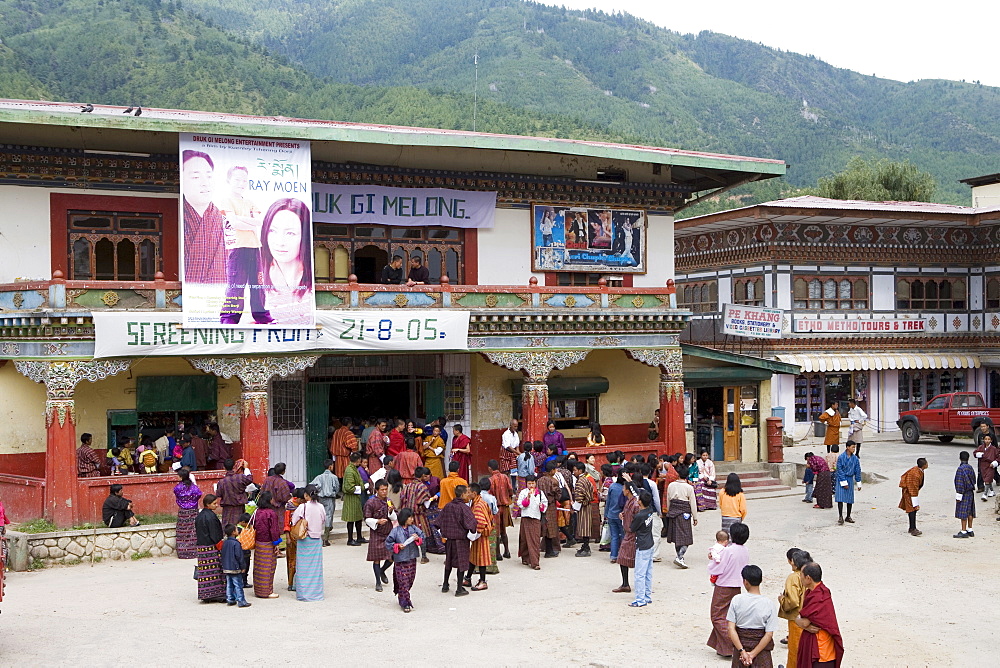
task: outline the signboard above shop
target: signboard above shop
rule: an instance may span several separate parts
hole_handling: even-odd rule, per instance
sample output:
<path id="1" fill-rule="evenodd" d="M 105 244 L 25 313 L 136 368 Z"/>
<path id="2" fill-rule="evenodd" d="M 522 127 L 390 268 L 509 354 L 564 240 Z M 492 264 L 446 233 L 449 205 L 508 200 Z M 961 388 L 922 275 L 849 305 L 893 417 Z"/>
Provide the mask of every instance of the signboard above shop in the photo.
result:
<path id="1" fill-rule="evenodd" d="M 753 338 L 774 339 L 780 339 L 782 332 L 782 323 L 784 316 L 784 311 L 780 309 L 725 304 L 723 308 L 723 334 Z"/>
<path id="2" fill-rule="evenodd" d="M 644 211 L 620 209 L 595 209 L 542 205 L 533 205 L 532 210 L 532 269 L 539 272 L 562 271 L 597 273 L 646 273 L 646 244 L 647 218 Z"/>
<path id="3" fill-rule="evenodd" d="M 800 333 L 848 334 L 879 333 L 922 333 L 926 331 L 926 320 L 921 318 L 907 319 L 895 318 L 866 320 L 846 318 L 808 318 L 794 317 L 793 332 Z"/>
<path id="4" fill-rule="evenodd" d="M 404 188 L 366 185 L 341 185 L 314 183 L 312 187 L 314 220 L 321 223 L 390 225 L 395 226 L 423 226 L 490 229 L 494 226 L 497 192 L 492 192 L 426 188 Z"/>

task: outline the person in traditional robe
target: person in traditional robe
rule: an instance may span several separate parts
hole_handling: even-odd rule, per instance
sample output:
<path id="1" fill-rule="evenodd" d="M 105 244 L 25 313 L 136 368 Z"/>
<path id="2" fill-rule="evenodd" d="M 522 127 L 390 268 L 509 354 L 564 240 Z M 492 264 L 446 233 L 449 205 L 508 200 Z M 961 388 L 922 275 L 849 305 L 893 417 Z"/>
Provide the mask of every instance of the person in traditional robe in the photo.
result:
<path id="1" fill-rule="evenodd" d="M 213 422 L 206 426 L 207 433 L 210 438 L 208 457 L 208 469 L 217 470 L 221 469 L 225 460 L 231 458 L 232 455 L 230 446 L 225 442 L 218 424 Z"/>
<path id="2" fill-rule="evenodd" d="M 556 450 L 555 454 L 560 455 L 566 452 L 566 444 L 564 435 L 556 429 L 556 425 L 552 420 L 547 423 L 546 431 L 542 438 L 543 449 L 547 451 L 554 447 Z"/>
<path id="3" fill-rule="evenodd" d="M 341 419 L 341 427 L 336 430 L 331 437 L 329 450 L 331 457 L 335 463 L 333 473 L 342 480 L 350 459 L 350 454 L 358 449 L 358 440 L 352 431 L 353 421 L 349 416 Z"/>
<path id="4" fill-rule="evenodd" d="M 716 483 L 716 468 L 707 450 L 703 450 L 697 462 L 698 477 L 694 484 L 694 490 L 698 512 L 716 509 L 718 505 Z"/>
<path id="5" fill-rule="evenodd" d="M 479 535 L 471 542 L 468 572 L 463 585 L 475 591 L 487 590 L 486 573 L 487 569 L 493 562 L 490 546 L 490 536 L 494 529 L 494 514 L 481 495 L 481 486 L 477 483 L 471 483 L 468 488 L 471 498 L 471 508 L 477 527 L 471 532 Z M 478 569 L 479 579 L 476 584 L 472 586 L 471 579 L 474 573 Z"/>
<path id="6" fill-rule="evenodd" d="M 796 668 L 798 647 L 802 629 L 795 621 L 799 616 L 805 591 L 802 581 L 801 572 L 802 567 L 813 560 L 808 552 L 797 548 L 791 548 L 786 553 L 787 560 L 792 570 L 786 578 L 783 592 L 778 597 L 778 616 L 788 621 L 787 659 L 784 668 Z"/>
<path id="7" fill-rule="evenodd" d="M 410 593 L 416 574 L 416 561 L 425 541 L 426 536 L 422 529 L 415 523 L 413 513 L 408 509 L 404 508 L 398 512 L 399 525 L 391 530 L 385 541 L 385 546 L 392 556 L 393 564 L 393 591 L 403 612 L 408 614 L 413 609 Z M 426 557 L 422 561 L 426 564 Z"/>
<path id="8" fill-rule="evenodd" d="M 253 572 L 252 576 L 254 593 L 257 598 L 279 598 L 278 594 L 274 591 L 274 577 L 277 561 L 277 545 L 281 540 L 282 526 L 278 518 L 279 510 L 283 516 L 283 507 L 279 509 L 272 504 L 271 491 L 261 491 L 256 498 L 257 509 L 252 516 L 252 525 L 255 531 L 255 542 L 253 560 Z"/>
<path id="9" fill-rule="evenodd" d="M 404 485 L 400 495 L 400 508 L 411 511 L 414 525 L 420 529 L 424 537 L 420 546 L 421 563 L 428 563 L 427 552 L 429 547 L 433 546 L 433 534 L 427 518 L 427 511 L 434 499 L 430 494 L 424 479 L 430 477 L 427 467 L 418 467 L 414 473 L 415 478 Z"/>
<path id="10" fill-rule="evenodd" d="M 825 509 L 832 508 L 833 482 L 833 476 L 825 458 L 815 455 L 811 453 L 807 453 L 806 458 L 807 465 L 814 475 L 814 484 L 812 497 L 815 502 L 814 508 Z"/>
<path id="11" fill-rule="evenodd" d="M 853 441 L 848 441 L 844 452 L 838 458 L 835 479 L 835 499 L 838 509 L 838 526 L 846 523 L 854 523 L 851 514 L 854 502 L 855 483 L 858 491 L 861 491 L 862 476 L 860 461 L 854 454 L 854 445 Z M 847 513 L 845 518 L 843 512 L 843 505 L 847 504 Z"/>
<path id="12" fill-rule="evenodd" d="M 826 431 L 824 441 L 828 453 L 831 453 L 831 447 L 839 444 L 841 421 L 841 416 L 839 410 L 839 401 L 834 400 L 830 402 L 828 409 L 819 415 L 818 420 L 826 425 Z"/>
<path id="13" fill-rule="evenodd" d="M 330 535 L 336 507 L 336 497 L 340 490 L 340 482 L 335 472 L 335 460 L 326 459 L 324 463 L 324 471 L 314 478 L 311 484 L 315 489 L 314 500 L 323 506 L 325 513 L 325 523 L 322 534 L 322 547 L 330 546 Z M 349 455 L 343 459 L 349 460 Z"/>
<path id="14" fill-rule="evenodd" d="M 358 468 L 362 458 L 360 452 L 353 452 L 349 457 L 349 464 L 345 472 L 343 483 L 343 499 L 342 520 L 347 523 L 348 539 L 347 546 L 358 546 L 362 544 L 361 523 L 363 516 L 362 502 L 365 484 Z M 357 535 L 355 539 L 355 530 Z"/>
<path id="15" fill-rule="evenodd" d="M 392 564 L 385 541 L 392 529 L 396 514 L 388 505 L 388 483 L 382 479 L 375 483 L 375 493 L 366 503 L 364 509 L 365 522 L 370 530 L 370 536 L 366 560 L 372 562 L 376 585 L 375 590 L 379 592 L 383 591 L 382 584 L 388 584 L 387 570 Z"/>
<path id="16" fill-rule="evenodd" d="M 555 478 L 556 462 L 549 462 L 546 466 L 546 470 L 543 476 L 537 480 L 537 487 L 545 496 L 546 510 L 542 517 L 542 537 L 544 545 L 544 558 L 551 558 L 558 557 L 561 549 L 559 538 L 559 530 L 557 513 L 560 506 L 561 487 L 559 481 Z"/>
<path id="17" fill-rule="evenodd" d="M 631 529 L 632 521 L 641 508 L 636 492 L 637 488 L 632 483 L 627 466 L 618 480 L 623 484 L 623 495 L 626 500 L 620 516 L 624 531 L 618 554 L 617 563 L 620 569 L 623 584 L 612 590 L 612 593 L 631 593 L 632 589 L 629 584 L 628 573 L 635 565 L 637 547 L 636 540 L 636 535 Z"/>
<path id="18" fill-rule="evenodd" d="M 91 447 L 92 441 L 92 434 L 88 433 L 81 434 L 81 444 L 78 448 L 76 453 L 77 461 L 77 471 L 78 477 L 100 477 L 101 473 L 100 470 L 102 463 L 101 459 Z"/>
<path id="19" fill-rule="evenodd" d="M 395 457 L 395 467 L 402 477 L 403 484 L 414 481 L 414 474 L 417 468 L 421 468 L 423 464 L 422 460 L 416 449 L 417 445 L 414 440 L 406 444 L 406 449 Z"/>
<path id="20" fill-rule="evenodd" d="M 961 521 L 961 531 L 954 535 L 955 538 L 965 538 L 974 537 L 973 522 L 976 516 L 974 497 L 976 478 L 975 470 L 968 463 L 970 456 L 968 451 L 960 451 L 960 464 L 955 474 L 954 483 L 956 495 L 956 506 L 955 517 Z"/>
<path id="21" fill-rule="evenodd" d="M 197 563 L 195 575 L 199 600 L 210 602 L 226 602 L 226 585 L 221 568 L 221 554 L 217 546 L 224 538 L 223 528 L 216 513 L 219 506 L 219 498 L 213 494 L 206 494 L 203 500 L 203 508 L 195 520 L 197 551 Z"/>
<path id="22" fill-rule="evenodd" d="M 771 652 L 774 648 L 773 635 L 781 626 L 774 602 L 760 594 L 760 585 L 763 579 L 762 569 L 755 565 L 747 565 L 740 571 L 746 593 L 739 594 L 732 599 L 727 613 L 728 631 L 735 648 L 731 664 L 732 668 L 772 668 Z"/>
<path id="23" fill-rule="evenodd" d="M 576 537 L 582 544 L 574 556 L 581 557 L 591 557 L 590 539 L 600 537 L 593 534 L 593 516 L 597 511 L 598 503 L 594 503 L 595 494 L 597 489 L 595 482 L 587 473 L 585 463 L 577 461 L 574 466 L 577 476 L 573 492 L 573 499 L 572 506 L 576 514 Z"/>
<path id="24" fill-rule="evenodd" d="M 909 523 L 909 533 L 913 536 L 919 536 L 923 533 L 917 529 L 916 518 L 919 507 L 919 493 L 924 483 L 925 471 L 928 467 L 927 459 L 921 457 L 917 459 L 916 466 L 909 469 L 901 476 L 899 484 L 901 491 L 901 500 L 898 507 L 908 515 Z"/>
<path id="25" fill-rule="evenodd" d="M 446 594 L 449 590 L 449 581 L 453 569 L 457 570 L 458 578 L 455 596 L 466 596 L 469 592 L 463 585 L 463 579 L 469 566 L 470 552 L 470 544 L 469 535 L 475 532 L 477 523 L 472 510 L 467 504 L 472 494 L 465 485 L 458 485 L 454 490 L 455 496 L 441 511 L 438 520 L 442 536 L 445 541 L 445 564 L 444 578 L 441 591 Z"/>
<path id="26" fill-rule="evenodd" d="M 261 491 L 267 491 L 271 493 L 272 497 L 272 502 L 276 510 L 280 524 L 284 525 L 285 521 L 284 510 L 292 495 L 292 491 L 289 486 L 288 482 L 282 477 L 286 470 L 286 463 L 280 462 L 273 467 L 273 474 L 266 478 L 261 486 Z"/>
<path id="27" fill-rule="evenodd" d="M 123 486 L 119 484 L 112 484 L 109 490 L 109 495 L 105 500 L 102 507 L 102 519 L 105 526 L 109 528 L 119 528 L 126 525 L 137 526 L 139 523 L 133 512 L 133 502 L 123 496 Z"/>
<path id="28" fill-rule="evenodd" d="M 510 478 L 501 471 L 499 463 L 495 460 L 490 460 L 487 465 L 489 469 L 490 489 L 497 502 L 498 512 L 495 518 L 495 524 L 497 535 L 496 557 L 498 561 L 511 558 L 509 550 L 507 528 L 513 526 L 513 519 L 511 511 L 511 506 L 513 502 L 513 491 Z M 499 552 L 502 544 L 503 553 Z"/>
<path id="29" fill-rule="evenodd" d="M 396 457 L 406 449 L 405 439 L 403 433 L 406 423 L 400 419 L 396 419 L 394 428 L 388 434 L 389 443 L 386 451 L 389 456 Z"/>
<path id="30" fill-rule="evenodd" d="M 665 498 L 664 515 L 666 523 L 666 537 L 668 542 L 674 544 L 676 556 L 673 563 L 680 568 L 688 568 L 685 559 L 686 551 L 693 543 L 693 533 L 692 524 L 697 525 L 698 520 L 694 509 L 697 505 L 696 494 L 689 480 L 678 479 L 669 484 Z"/>
<path id="31" fill-rule="evenodd" d="M 460 475 L 461 463 L 453 461 L 449 465 L 449 473 L 448 477 L 440 481 L 440 488 L 438 506 L 442 509 L 449 504 L 456 495 L 455 489 L 459 486 L 468 486 L 468 481 Z"/>
<path id="32" fill-rule="evenodd" d="M 224 476 L 216 485 L 216 492 L 220 498 L 222 510 L 222 520 L 223 526 L 230 524 L 237 525 L 240 517 L 245 511 L 245 507 L 248 501 L 247 487 L 253 482 L 251 473 L 244 459 L 235 462 L 231 459 L 226 459 L 223 464 L 226 472 Z"/>
<path id="33" fill-rule="evenodd" d="M 540 554 L 541 520 L 547 509 L 547 498 L 537 486 L 537 479 L 534 474 L 528 474 L 525 480 L 525 487 L 519 492 L 516 503 L 520 511 L 520 527 L 518 551 L 518 555 L 524 565 L 528 566 L 535 570 L 540 570 L 539 559 Z"/>
<path id="34" fill-rule="evenodd" d="M 511 476 L 516 476 L 516 459 L 520 449 L 520 444 L 521 440 L 518 432 L 519 424 L 517 420 L 511 420 L 509 424 L 508 429 L 503 432 L 501 440 L 501 448 L 499 462 L 502 471 Z"/>
<path id="35" fill-rule="evenodd" d="M 178 510 L 175 532 L 175 551 L 179 559 L 192 559 L 197 557 L 197 547 L 195 525 L 196 518 L 199 513 L 198 504 L 202 494 L 201 490 L 191 477 L 190 472 L 187 468 L 181 467 L 177 472 L 180 481 L 174 486 L 173 491 Z"/>
<path id="36" fill-rule="evenodd" d="M 460 476 L 467 480 L 470 479 L 472 474 L 471 467 L 472 460 L 471 455 L 471 439 L 463 433 L 463 428 L 461 424 L 456 423 L 453 427 L 454 439 L 453 437 L 450 456 L 452 462 L 458 462 L 460 466 L 459 471 Z"/>
<path id="37" fill-rule="evenodd" d="M 978 472 L 983 484 L 982 500 L 985 501 L 990 497 L 995 496 L 994 487 L 994 480 L 996 473 L 997 467 L 1000 462 L 1000 452 L 989 435 L 979 439 L 979 445 L 972 454 L 978 461 Z"/>
<path id="38" fill-rule="evenodd" d="M 389 444 L 389 437 L 386 431 L 388 428 L 388 421 L 381 419 L 376 423 L 376 427 L 370 434 L 366 444 L 366 449 L 368 457 L 368 462 L 367 471 L 370 475 L 376 473 L 382 466 L 382 458 L 386 455 Z"/>
<path id="39" fill-rule="evenodd" d="M 799 668 L 813 668 L 817 667 L 840 668 L 844 653 L 844 646 L 831 593 L 822 581 L 822 569 L 819 564 L 812 562 L 802 566 L 801 573 L 803 585 L 806 590 L 800 614 L 796 622 L 803 630 L 799 643 L 796 664 Z M 974 487 L 975 479 L 972 471 Z"/>
<path id="40" fill-rule="evenodd" d="M 191 447 L 194 453 L 197 470 L 208 470 L 209 466 L 209 442 L 202 438 L 194 428 L 188 431 L 187 435 L 190 439 L 191 443 Z"/>
<path id="41" fill-rule="evenodd" d="M 734 654 L 734 646 L 729 634 L 727 617 L 730 604 L 733 598 L 740 593 L 742 582 L 742 569 L 749 564 L 749 553 L 745 546 L 750 534 L 749 527 L 741 522 L 737 522 L 729 526 L 730 542 L 722 551 L 720 562 L 709 561 L 708 572 L 710 576 L 716 576 L 710 609 L 710 613 L 713 629 L 706 644 L 716 650 L 718 656 L 729 657 Z"/>
<path id="42" fill-rule="evenodd" d="M 442 437 L 442 427 L 438 425 L 433 425 L 430 437 L 423 439 L 421 446 L 420 454 L 423 459 L 423 465 L 429 469 L 431 475 L 441 478 L 445 477 L 444 468 L 444 457 L 445 443 Z"/>

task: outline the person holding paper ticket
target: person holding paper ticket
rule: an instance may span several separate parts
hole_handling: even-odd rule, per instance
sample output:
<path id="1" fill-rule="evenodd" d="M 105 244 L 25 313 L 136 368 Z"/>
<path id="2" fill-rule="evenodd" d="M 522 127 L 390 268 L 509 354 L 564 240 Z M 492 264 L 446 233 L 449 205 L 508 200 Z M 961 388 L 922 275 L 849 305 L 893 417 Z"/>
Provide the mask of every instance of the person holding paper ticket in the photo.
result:
<path id="1" fill-rule="evenodd" d="M 974 498 L 976 479 L 976 474 L 974 470 L 969 464 L 970 453 L 962 450 L 959 455 L 960 459 L 960 464 L 955 474 L 954 483 L 956 495 L 956 508 L 955 515 L 961 522 L 961 529 L 959 533 L 953 535 L 954 538 L 967 538 L 974 537 L 973 522 L 976 516 Z"/>
<path id="2" fill-rule="evenodd" d="M 362 545 L 361 522 L 363 518 L 362 508 L 363 488 L 364 484 L 358 468 L 363 456 L 358 452 L 352 452 L 349 457 L 349 465 L 345 471 L 342 489 L 343 497 L 342 520 L 347 523 L 348 537 L 347 546 L 353 546 Z M 355 539 L 355 530 L 358 535 Z"/>
<path id="3" fill-rule="evenodd" d="M 855 483 L 857 491 L 861 491 L 862 474 L 859 460 L 855 454 L 855 443 L 847 440 L 845 452 L 838 457 L 835 475 L 835 499 L 838 509 L 838 526 L 846 523 L 854 523 L 851 514 L 854 502 Z M 843 504 L 847 504 L 847 514 L 845 519 L 843 512 Z"/>
<path id="4" fill-rule="evenodd" d="M 394 592 L 397 596 L 398 602 L 404 613 L 410 613 L 413 607 L 410 597 L 410 590 L 415 579 L 417 559 L 421 552 L 421 547 L 426 537 L 423 531 L 414 524 L 414 515 L 410 509 L 405 508 L 398 512 L 399 526 L 393 529 L 385 539 L 385 547 L 391 553 L 394 566 L 393 574 Z"/>
<path id="5" fill-rule="evenodd" d="M 915 466 L 906 471 L 901 477 L 899 486 L 902 490 L 899 507 L 909 516 L 909 533 L 913 536 L 919 536 L 923 533 L 916 528 L 916 514 L 920 507 L 919 492 L 924 483 L 924 471 L 929 467 L 926 458 L 918 458 Z"/>
<path id="6" fill-rule="evenodd" d="M 982 500 L 985 501 L 990 497 L 995 496 L 994 487 L 994 479 L 1000 458 L 1000 454 L 990 435 L 987 435 L 980 440 L 979 445 L 974 452 L 974 456 L 978 461 L 978 467 L 982 482 L 983 487 L 982 494 Z"/>
<path id="7" fill-rule="evenodd" d="M 375 494 L 366 503 L 364 509 L 365 522 L 370 530 L 370 539 L 366 560 L 372 562 L 376 585 L 375 590 L 381 593 L 383 584 L 388 584 L 387 570 L 393 563 L 390 559 L 389 551 L 386 546 L 386 539 L 393 527 L 392 523 L 396 518 L 396 512 L 390 505 L 387 499 L 388 495 L 388 483 L 384 480 L 380 480 L 375 483 Z"/>

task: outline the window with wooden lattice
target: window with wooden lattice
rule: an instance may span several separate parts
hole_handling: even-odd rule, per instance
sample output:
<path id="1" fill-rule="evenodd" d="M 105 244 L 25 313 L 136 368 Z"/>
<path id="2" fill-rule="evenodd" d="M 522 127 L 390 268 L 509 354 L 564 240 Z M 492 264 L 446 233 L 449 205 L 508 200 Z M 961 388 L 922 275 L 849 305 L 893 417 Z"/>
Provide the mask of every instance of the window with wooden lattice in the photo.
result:
<path id="1" fill-rule="evenodd" d="M 764 280 L 761 276 L 736 279 L 733 282 L 733 288 L 732 303 L 736 304 L 761 307 L 764 306 Z"/>
<path id="2" fill-rule="evenodd" d="M 1000 278 L 993 277 L 995 278 L 989 278 L 986 283 L 986 307 L 992 309 L 1000 308 Z"/>
<path id="3" fill-rule="evenodd" d="M 359 283 L 378 283 L 383 268 L 395 254 L 404 258 L 404 276 L 409 270 L 409 259 L 419 257 L 429 273 L 429 283 L 439 283 L 442 275 L 447 275 L 451 284 L 464 284 L 464 231 L 455 228 L 391 227 L 375 225 L 346 225 L 317 222 L 314 226 L 314 257 L 315 277 L 316 283 L 346 283 L 350 274 L 356 274 Z"/>
<path id="4" fill-rule="evenodd" d="M 152 281 L 157 271 L 162 271 L 163 217 L 161 213 L 68 210 L 67 215 L 67 225 L 70 277 L 79 280 Z"/>
<path id="5" fill-rule="evenodd" d="M 863 310 L 869 308 L 869 285 L 867 277 L 847 276 L 832 277 L 828 276 L 797 276 L 793 283 L 793 307 L 797 309 L 832 310 Z"/>
<path id="6" fill-rule="evenodd" d="M 901 278 L 896 280 L 896 296 L 897 308 L 901 310 L 966 310 L 968 302 L 968 293 L 966 280 L 955 278 L 924 278 Z"/>
<path id="7" fill-rule="evenodd" d="M 719 310 L 718 301 L 718 286 L 715 280 L 688 282 L 682 283 L 677 286 L 677 293 L 678 308 L 685 309 L 695 312 L 714 312 Z"/>

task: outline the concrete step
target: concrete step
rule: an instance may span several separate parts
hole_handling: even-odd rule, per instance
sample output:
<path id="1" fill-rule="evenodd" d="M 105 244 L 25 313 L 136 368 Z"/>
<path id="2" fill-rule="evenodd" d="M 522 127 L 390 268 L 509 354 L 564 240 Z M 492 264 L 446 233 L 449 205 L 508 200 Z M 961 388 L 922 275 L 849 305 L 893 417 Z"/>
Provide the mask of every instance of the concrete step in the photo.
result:
<path id="1" fill-rule="evenodd" d="M 738 474 L 741 481 L 760 479 L 767 479 L 772 477 L 771 471 L 746 471 L 744 472 L 739 472 Z M 725 482 L 728 476 L 728 472 L 723 474 L 717 474 L 716 478 L 717 482 Z"/>

